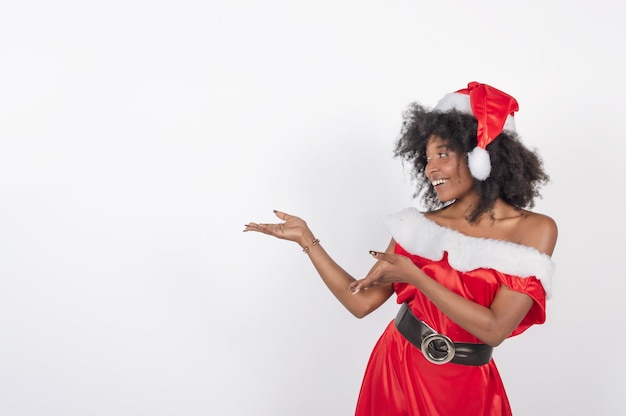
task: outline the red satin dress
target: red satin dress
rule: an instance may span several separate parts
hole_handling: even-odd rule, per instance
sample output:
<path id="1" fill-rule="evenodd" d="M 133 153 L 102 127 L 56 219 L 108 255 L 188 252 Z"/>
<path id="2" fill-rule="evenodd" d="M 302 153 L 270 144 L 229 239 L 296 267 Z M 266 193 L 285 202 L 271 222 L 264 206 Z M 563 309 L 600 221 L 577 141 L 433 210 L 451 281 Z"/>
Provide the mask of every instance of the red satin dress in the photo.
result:
<path id="1" fill-rule="evenodd" d="M 530 296 L 535 301 L 529 312 L 510 336 L 518 335 L 534 324 L 542 324 L 545 320 L 546 290 L 543 286 L 551 279 L 552 263 L 548 257 L 527 247 L 500 241 L 470 237 L 436 224 L 413 209 L 408 209 L 386 220 L 396 243 L 395 252 L 408 257 L 429 276 L 454 292 L 481 305 L 489 306 L 502 285 Z M 512 414 L 504 386 L 494 360 L 482 366 L 469 366 L 451 363 L 440 365 L 429 362 L 418 348 L 408 342 L 397 330 L 392 320 L 375 345 L 366 369 L 359 396 L 355 416 L 496 416 Z M 415 287 L 404 283 L 394 284 L 398 305 L 408 301 L 413 314 L 438 332 L 446 335 L 455 342 L 481 343 L 481 341 L 451 320 Z M 501 256 L 508 254 L 509 258 L 493 260 L 492 253 Z M 535 260 L 530 269 L 537 271 L 536 275 L 530 275 L 528 262 Z M 490 267 L 491 263 L 508 271 L 504 272 Z M 523 278 L 510 273 L 515 270 L 522 272 Z M 411 235 L 412 231 L 419 232 L 419 236 Z"/>

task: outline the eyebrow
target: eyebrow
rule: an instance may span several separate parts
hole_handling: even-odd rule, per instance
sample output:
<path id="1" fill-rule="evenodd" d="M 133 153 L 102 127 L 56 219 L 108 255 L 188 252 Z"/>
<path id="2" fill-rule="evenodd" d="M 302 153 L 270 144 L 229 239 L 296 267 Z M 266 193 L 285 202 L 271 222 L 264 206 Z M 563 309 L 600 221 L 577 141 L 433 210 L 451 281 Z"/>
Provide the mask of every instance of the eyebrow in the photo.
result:
<path id="1" fill-rule="evenodd" d="M 442 150 L 442 149 L 446 150 L 450 150 L 450 146 L 446 144 L 439 144 L 441 145 L 436 146 L 435 150 Z"/>

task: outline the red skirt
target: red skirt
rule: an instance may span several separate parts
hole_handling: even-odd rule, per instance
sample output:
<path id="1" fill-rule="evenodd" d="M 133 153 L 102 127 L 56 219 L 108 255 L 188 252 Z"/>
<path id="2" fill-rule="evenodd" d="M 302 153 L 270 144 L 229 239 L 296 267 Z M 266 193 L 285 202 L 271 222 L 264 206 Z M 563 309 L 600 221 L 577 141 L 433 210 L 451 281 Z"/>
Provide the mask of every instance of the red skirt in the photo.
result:
<path id="1" fill-rule="evenodd" d="M 392 320 L 387 327 L 374 348 L 366 369 L 359 396 L 355 416 L 498 416 L 511 415 L 510 405 L 500 376 L 493 360 L 483 366 L 468 366 L 451 363 L 439 365 L 427 361 L 420 350 L 406 340 L 397 330 Z"/>

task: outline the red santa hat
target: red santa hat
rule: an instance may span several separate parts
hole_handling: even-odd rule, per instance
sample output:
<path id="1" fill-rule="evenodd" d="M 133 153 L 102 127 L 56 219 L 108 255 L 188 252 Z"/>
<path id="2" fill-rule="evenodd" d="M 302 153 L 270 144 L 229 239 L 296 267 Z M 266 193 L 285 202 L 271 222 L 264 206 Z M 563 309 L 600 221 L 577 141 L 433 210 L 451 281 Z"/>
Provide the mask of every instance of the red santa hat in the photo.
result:
<path id="1" fill-rule="evenodd" d="M 481 181 L 487 179 L 491 170 L 490 156 L 486 150 L 486 146 L 505 130 L 515 132 L 514 112 L 519 110 L 517 101 L 511 96 L 489 85 L 476 82 L 470 82 L 467 88 L 445 95 L 435 106 L 435 110 L 444 111 L 455 110 L 472 115 L 478 120 L 477 135 L 477 145 L 468 155 L 468 162 L 470 171 L 474 177 Z"/>

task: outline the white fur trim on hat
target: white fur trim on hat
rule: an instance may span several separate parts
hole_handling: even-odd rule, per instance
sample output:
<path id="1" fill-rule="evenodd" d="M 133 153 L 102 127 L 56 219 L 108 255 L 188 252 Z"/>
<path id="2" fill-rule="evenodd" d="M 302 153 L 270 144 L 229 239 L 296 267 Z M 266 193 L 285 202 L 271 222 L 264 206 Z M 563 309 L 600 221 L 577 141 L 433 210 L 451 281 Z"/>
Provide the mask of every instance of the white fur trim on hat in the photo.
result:
<path id="1" fill-rule="evenodd" d="M 474 115 L 473 114 L 470 103 L 470 95 L 454 92 L 445 95 L 439 100 L 434 109 L 444 112 L 451 110 L 456 110 L 470 115 Z"/>
<path id="2" fill-rule="evenodd" d="M 525 278 L 533 276 L 539 280 L 544 288 L 547 298 L 551 297 L 552 277 L 554 273 L 554 264 L 551 257 L 531 247 L 501 240 L 471 237 L 454 230 L 441 226 L 427 218 L 414 207 L 409 207 L 397 213 L 386 216 L 385 221 L 388 230 L 396 242 L 410 253 L 435 261 L 442 260 L 444 252 L 448 252 L 448 261 L 451 267 L 461 272 L 465 272 L 481 268 L 490 268 L 514 276 Z"/>

